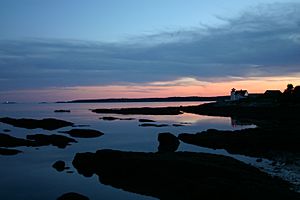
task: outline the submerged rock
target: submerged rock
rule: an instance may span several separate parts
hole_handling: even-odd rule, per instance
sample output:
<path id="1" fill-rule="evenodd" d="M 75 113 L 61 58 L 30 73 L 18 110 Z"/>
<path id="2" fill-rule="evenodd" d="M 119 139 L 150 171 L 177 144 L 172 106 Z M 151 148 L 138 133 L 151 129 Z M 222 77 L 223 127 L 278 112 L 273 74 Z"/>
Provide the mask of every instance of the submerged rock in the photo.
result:
<path id="1" fill-rule="evenodd" d="M 19 119 L 9 118 L 10 117 L 6 117 L 4 118 L 0 118 L 0 122 L 11 125 L 17 127 L 25 128 L 30 129 L 41 128 L 47 130 L 55 130 L 64 127 L 71 126 L 74 124 L 72 123 L 67 121 L 55 119 L 53 118 L 48 118 L 40 120 L 23 118 Z"/>
<path id="2" fill-rule="evenodd" d="M 21 151 L 13 149 L 1 148 L 0 149 L 0 155 L 7 155 L 7 156 L 11 155 L 15 155 L 23 152 Z"/>
<path id="3" fill-rule="evenodd" d="M 33 146 L 46 146 L 51 145 L 55 146 L 59 148 L 64 148 L 72 143 L 77 143 L 77 141 L 75 139 L 60 135 L 55 134 L 49 135 L 40 134 L 36 134 L 34 135 L 28 135 L 25 137 L 29 140 L 34 141 Z"/>
<path id="4" fill-rule="evenodd" d="M 299 194 L 294 192 L 289 189 L 290 185 L 286 182 L 268 175 L 253 167 L 228 157 L 203 153 L 181 152 L 163 154 L 159 153 L 126 152 L 111 150 L 100 150 L 95 153 L 77 153 L 73 161 L 74 166 L 80 174 L 89 177 L 96 173 L 99 177 L 99 181 L 104 184 L 127 191 L 150 196 L 164 200 L 173 199 L 179 200 L 186 199 L 231 199 L 238 200 L 242 199 L 246 200 L 259 199 L 299 199 Z"/>
<path id="5" fill-rule="evenodd" d="M 105 134 L 101 132 L 96 130 L 88 129 L 71 129 L 73 130 L 65 131 L 61 131 L 61 133 L 64 133 L 68 134 L 73 137 L 82 138 L 89 138 L 98 137 L 103 135 Z"/>
<path id="6" fill-rule="evenodd" d="M 64 148 L 68 145 L 73 142 L 77 142 L 76 140 L 64 136 L 58 135 L 52 134 L 54 135 L 45 135 L 41 134 L 29 135 L 26 136 L 27 139 L 17 138 L 6 134 L 0 133 L 0 147 L 17 147 L 22 146 L 35 147 L 52 145 L 60 148 Z"/>
<path id="7" fill-rule="evenodd" d="M 89 200 L 89 198 L 83 195 L 73 192 L 68 192 L 70 193 L 66 193 L 61 196 L 56 199 L 58 200 Z"/>
<path id="8" fill-rule="evenodd" d="M 175 152 L 178 148 L 180 143 L 177 137 L 174 135 L 170 133 L 166 132 L 167 133 L 159 133 L 158 138 L 159 144 L 158 148 L 158 152 Z"/>

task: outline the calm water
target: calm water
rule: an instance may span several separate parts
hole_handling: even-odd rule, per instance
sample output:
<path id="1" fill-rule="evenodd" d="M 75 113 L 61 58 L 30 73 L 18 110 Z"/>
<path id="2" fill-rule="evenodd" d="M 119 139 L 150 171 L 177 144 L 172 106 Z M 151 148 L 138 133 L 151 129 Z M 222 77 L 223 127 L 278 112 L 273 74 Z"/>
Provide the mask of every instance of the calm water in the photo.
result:
<path id="1" fill-rule="evenodd" d="M 71 163 L 76 153 L 89 151 L 94 152 L 99 149 L 105 148 L 122 150 L 155 152 L 158 146 L 157 137 L 158 133 L 163 132 L 170 132 L 176 135 L 183 132 L 194 133 L 211 128 L 226 130 L 240 129 L 254 126 L 246 126 L 232 125 L 231 118 L 203 116 L 185 113 L 177 116 L 155 116 L 102 114 L 93 113 L 88 109 L 99 108 L 142 107 L 176 106 L 183 105 L 199 105 L 199 102 L 178 102 L 174 103 L 118 103 L 102 104 L 98 103 L 86 104 L 0 104 L 0 116 L 20 118 L 22 117 L 40 119 L 50 117 L 70 121 L 78 125 L 89 125 L 91 129 L 95 129 L 103 132 L 106 134 L 98 138 L 86 139 L 75 138 L 78 142 L 64 149 L 59 149 L 52 146 L 36 148 L 22 147 L 16 148 L 25 152 L 15 156 L 0 156 L 0 199 L 19 200 L 41 200 L 53 200 L 64 193 L 72 191 L 84 194 L 92 200 L 101 199 L 131 199 L 155 199 L 153 198 L 132 193 L 101 184 L 95 175 L 89 179 L 77 174 Z M 27 134 L 35 134 L 39 133 L 48 134 L 61 134 L 57 131 L 69 130 L 71 128 L 64 128 L 53 131 L 47 131 L 40 129 L 28 130 L 30 129 L 17 128 L 4 124 L 0 123 L 0 133 L 4 129 L 11 129 L 10 134 L 17 137 L 25 138 Z M 188 123 L 186 126 L 176 127 L 171 126 L 158 128 L 154 127 L 139 127 L 138 119 L 153 119 L 158 123 L 162 123 L 171 125 L 175 123 Z M 220 154 L 229 155 L 226 151 L 220 150 L 212 150 L 182 143 L 181 142 L 179 150 L 189 151 L 206 152 Z M 64 160 L 74 173 L 58 172 L 50 166 L 57 160 Z M 111 116 L 123 118 L 131 117 L 137 119 L 129 121 L 105 121 L 98 119 L 104 116 Z M 246 162 L 253 162 L 253 158 L 249 158 L 244 156 L 234 155 L 233 157 Z M 72 113 L 53 113 L 57 109 L 70 109 Z"/>

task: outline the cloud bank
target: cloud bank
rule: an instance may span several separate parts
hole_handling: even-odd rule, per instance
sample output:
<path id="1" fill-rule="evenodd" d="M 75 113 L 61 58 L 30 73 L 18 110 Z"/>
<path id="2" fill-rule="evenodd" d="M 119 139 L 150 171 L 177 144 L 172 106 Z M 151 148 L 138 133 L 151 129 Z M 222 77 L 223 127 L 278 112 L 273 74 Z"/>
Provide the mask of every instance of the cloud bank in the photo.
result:
<path id="1" fill-rule="evenodd" d="M 251 8 L 235 18 L 228 19 L 220 17 L 224 22 L 222 26 L 216 27 L 203 26 L 189 30 L 181 30 L 134 37 L 120 43 L 108 43 L 88 41 L 44 39 L 0 40 L 0 91 L 5 91 L 23 89 L 37 89 L 53 87 L 63 87 L 105 85 L 125 85 L 136 84 L 141 85 L 170 84 L 185 77 L 208 82 L 215 82 L 234 77 L 245 78 L 249 77 L 282 76 L 300 73 L 300 3 L 276 3 Z"/>

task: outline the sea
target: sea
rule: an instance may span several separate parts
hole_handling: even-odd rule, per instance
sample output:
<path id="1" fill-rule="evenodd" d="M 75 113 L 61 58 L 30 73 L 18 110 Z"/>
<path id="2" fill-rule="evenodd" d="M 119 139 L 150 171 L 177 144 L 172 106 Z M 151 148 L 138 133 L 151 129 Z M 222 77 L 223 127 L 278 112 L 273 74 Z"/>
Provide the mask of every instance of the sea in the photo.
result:
<path id="1" fill-rule="evenodd" d="M 216 117 L 184 113 L 180 115 L 133 115 L 101 114 L 93 113 L 90 109 L 103 108 L 155 107 L 199 105 L 206 102 L 150 102 L 134 103 L 34 103 L 0 104 L 0 117 L 27 118 L 37 119 L 50 118 L 54 118 L 69 121 L 79 125 L 87 125 L 83 128 L 99 130 L 105 134 L 103 136 L 95 138 L 75 138 L 78 142 L 70 145 L 63 149 L 52 146 L 45 146 L 36 148 L 30 147 L 17 147 L 16 149 L 23 151 L 23 153 L 12 156 L 0 156 L 0 199 L 11 200 L 52 200 L 56 199 L 63 194 L 69 192 L 76 192 L 84 195 L 93 200 L 103 199 L 110 200 L 120 199 L 125 200 L 146 200 L 155 198 L 129 192 L 107 185 L 102 184 L 96 175 L 88 178 L 78 174 L 76 170 L 72 165 L 72 161 L 76 153 L 87 152 L 94 152 L 100 149 L 110 149 L 126 151 L 151 152 L 156 152 L 158 145 L 157 137 L 160 132 L 169 132 L 175 135 L 182 133 L 197 133 L 208 129 L 229 130 L 237 130 L 247 128 L 254 128 L 256 125 L 240 123 L 228 117 Z M 257 162 L 257 158 L 240 155 L 233 155 L 222 149 L 216 150 L 183 143 L 182 141 L 177 151 L 204 152 L 214 154 L 226 155 L 257 167 L 266 172 L 275 175 L 270 161 L 265 159 L 261 162 Z M 40 129 L 27 129 L 14 127 L 6 124 L 0 123 L 0 134 L 5 129 L 11 130 L 8 134 L 20 138 L 25 138 L 29 134 L 65 134 L 58 132 L 72 129 L 67 127 L 51 131 Z M 168 126 L 162 127 L 141 127 L 138 119 L 146 119 L 155 120 L 157 124 L 168 124 Z M 65 161 L 70 170 L 61 172 L 56 171 L 52 166 L 57 160 L 61 160 Z M 107 116 L 121 118 L 135 118 L 132 120 L 120 120 L 106 121 L 99 118 Z M 58 113 L 53 111 L 60 110 L 70 110 L 70 113 Z M 284 176 L 285 171 L 281 171 L 276 174 Z M 173 124 L 181 124 L 185 126 L 173 126 Z"/>

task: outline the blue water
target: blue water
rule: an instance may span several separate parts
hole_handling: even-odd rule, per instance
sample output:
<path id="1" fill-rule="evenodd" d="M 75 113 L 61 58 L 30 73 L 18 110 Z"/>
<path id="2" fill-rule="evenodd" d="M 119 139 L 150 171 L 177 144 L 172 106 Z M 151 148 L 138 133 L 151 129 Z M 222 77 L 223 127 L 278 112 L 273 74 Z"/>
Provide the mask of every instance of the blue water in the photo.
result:
<path id="1" fill-rule="evenodd" d="M 100 108 L 143 107 L 177 106 L 192 105 L 199 105 L 199 102 L 178 102 L 174 103 L 120 103 L 66 104 L 0 104 L 0 117 L 30 118 L 39 119 L 50 117 L 70 121 L 78 125 L 89 125 L 91 129 L 95 129 L 106 133 L 102 136 L 97 138 L 87 139 L 75 138 L 78 142 L 64 149 L 59 149 L 53 146 L 41 147 L 37 149 L 28 147 L 23 147 L 15 148 L 23 151 L 24 153 L 14 156 L 0 156 L 0 199 L 19 200 L 53 200 L 64 193 L 74 191 L 88 196 L 91 200 L 102 199 L 118 199 L 131 200 L 135 199 L 144 200 L 154 198 L 128 192 L 105 185 L 100 183 L 97 176 L 86 178 L 78 174 L 72 166 L 72 160 L 77 152 L 85 152 L 89 151 L 94 152 L 99 149 L 115 149 L 129 151 L 140 151 L 155 152 L 158 146 L 157 137 L 158 133 L 163 132 L 170 132 L 176 135 L 180 133 L 196 133 L 211 128 L 226 130 L 240 129 L 254 126 L 233 126 L 230 118 L 204 116 L 185 113 L 181 115 L 173 116 L 156 116 L 101 114 L 92 113 L 89 109 Z M 8 134 L 21 138 L 25 138 L 27 134 L 61 134 L 57 131 L 69 130 L 71 128 L 64 128 L 53 131 L 47 131 L 40 129 L 34 129 L 32 130 L 12 127 L 12 126 L 0 123 L 0 133 L 4 129 L 9 129 L 12 131 Z M 189 151 L 206 152 L 220 154 L 227 154 L 227 152 L 220 150 L 213 150 L 181 143 L 178 151 Z M 138 119 L 153 119 L 158 123 L 169 124 L 170 126 L 158 128 L 154 127 L 139 127 Z M 64 160 L 74 173 L 58 172 L 52 168 L 52 164 L 58 160 Z M 98 119 L 104 116 L 111 116 L 123 118 L 134 118 L 137 120 L 125 121 L 105 121 Z M 72 113 L 53 113 L 58 109 L 70 109 Z M 176 127 L 171 126 L 175 123 L 188 123 L 186 126 Z"/>

